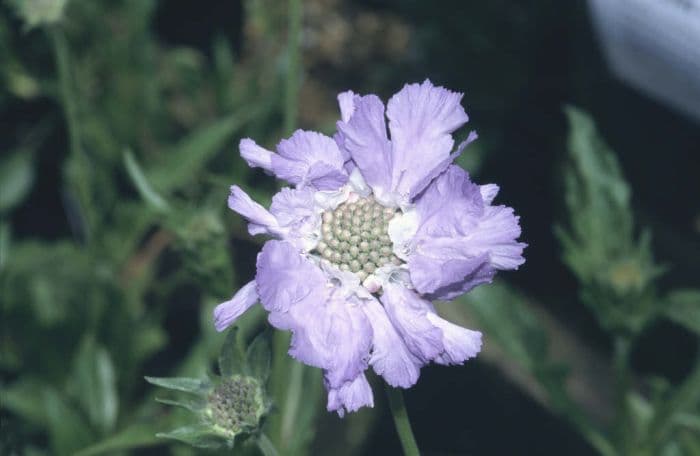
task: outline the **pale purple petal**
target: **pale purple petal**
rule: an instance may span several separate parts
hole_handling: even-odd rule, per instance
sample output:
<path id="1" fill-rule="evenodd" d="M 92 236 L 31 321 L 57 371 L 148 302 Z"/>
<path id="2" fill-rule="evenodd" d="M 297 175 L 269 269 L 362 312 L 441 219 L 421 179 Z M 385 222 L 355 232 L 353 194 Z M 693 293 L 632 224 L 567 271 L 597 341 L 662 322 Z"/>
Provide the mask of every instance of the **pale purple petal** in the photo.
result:
<path id="1" fill-rule="evenodd" d="M 452 92 L 441 87 L 435 87 L 427 80 L 421 84 L 413 84 L 407 85 L 391 98 L 387 106 L 387 114 L 392 145 L 392 189 L 401 195 L 416 196 L 430 182 L 425 176 L 435 176 L 449 165 L 451 152 L 455 142 L 450 134 L 468 121 L 468 117 L 460 104 L 462 94 Z"/>
<path id="2" fill-rule="evenodd" d="M 245 138 L 240 141 L 239 148 L 241 156 L 251 168 L 259 167 L 267 171 L 272 171 L 272 159 L 273 153 L 270 151 L 259 146 L 251 138 Z"/>
<path id="3" fill-rule="evenodd" d="M 308 250 L 314 246 L 317 239 L 321 223 L 321 217 L 314 200 L 314 191 L 308 188 L 300 189 L 283 188 L 273 196 L 270 211 L 285 232 L 284 238 L 298 248 Z"/>
<path id="4" fill-rule="evenodd" d="M 339 104 L 341 115 L 341 120 L 344 122 L 348 122 L 354 112 L 354 100 L 356 96 L 355 92 L 349 91 L 338 94 L 337 99 Z"/>
<path id="5" fill-rule="evenodd" d="M 260 234 L 281 235 L 280 230 L 276 219 L 272 214 L 259 204 L 253 201 L 240 187 L 234 185 L 230 187 L 230 195 L 228 199 L 229 208 L 243 216 L 250 222 L 249 231 L 251 235 Z"/>
<path id="6" fill-rule="evenodd" d="M 308 186 L 320 190 L 336 190 L 347 182 L 347 174 L 343 167 L 345 160 L 335 141 L 331 138 L 316 132 L 298 130 L 288 139 L 282 140 L 277 147 L 278 155 L 272 155 L 272 169 L 278 177 L 300 187 Z"/>
<path id="7" fill-rule="evenodd" d="M 364 375 L 365 374 L 361 374 L 351 382 L 347 382 L 338 388 L 329 388 L 328 395 L 327 411 L 336 411 L 341 418 L 347 412 L 354 412 L 365 406 L 372 407 L 374 406 L 372 390 Z"/>
<path id="8" fill-rule="evenodd" d="M 256 280 L 261 303 L 265 309 L 271 312 L 287 312 L 291 307 L 301 303 L 323 303 L 327 298 L 326 279 L 321 270 L 288 242 L 272 240 L 265 244 L 257 259 L 257 271 Z"/>
<path id="9" fill-rule="evenodd" d="M 416 209 L 420 217 L 419 227 L 411 243 L 411 252 L 408 263 L 412 283 L 419 292 L 432 299 L 451 299 L 481 284 L 491 282 L 496 270 L 517 268 L 523 261 L 522 252 L 525 245 L 516 241 L 520 234 L 518 218 L 514 216 L 512 209 L 502 206 L 490 206 L 485 204 L 483 194 L 488 198 L 494 197 L 497 190 L 494 186 L 477 186 L 470 181 L 466 172 L 457 166 L 451 166 L 427 188 L 416 202 Z"/>
<path id="10" fill-rule="evenodd" d="M 387 383 L 395 387 L 409 388 L 417 382 L 422 364 L 408 349 L 400 336 L 389 320 L 383 307 L 376 300 L 367 301 L 363 309 L 372 327 L 373 333 L 373 343 L 370 364 L 378 375 L 382 376 Z"/>
<path id="11" fill-rule="evenodd" d="M 234 323 L 236 319 L 258 301 L 258 295 L 256 289 L 256 282 L 252 280 L 244 286 L 229 300 L 216 306 L 213 312 L 215 327 L 217 331 L 221 332 Z"/>
<path id="12" fill-rule="evenodd" d="M 494 184 L 486 184 L 480 186 L 480 191 L 484 204 L 490 205 L 497 195 L 500 190 L 498 185 Z"/>
<path id="13" fill-rule="evenodd" d="M 354 111 L 348 122 L 340 121 L 337 124 L 338 129 L 342 135 L 344 148 L 348 150 L 353 160 L 361 172 L 366 182 L 374 191 L 377 197 L 381 197 L 390 191 L 391 175 L 391 144 L 387 136 L 386 125 L 384 115 L 384 106 L 380 99 L 373 95 L 354 98 Z"/>
<path id="14" fill-rule="evenodd" d="M 411 353 L 423 363 L 427 363 L 444 351 L 441 331 L 428 320 L 427 314 L 430 309 L 429 303 L 423 300 L 414 292 L 396 284 L 388 283 L 383 286 L 384 292 L 381 299 L 391 322 L 401 336 Z"/>
<path id="15" fill-rule="evenodd" d="M 442 331 L 443 337 L 444 352 L 439 355 L 435 360 L 438 364 L 449 365 L 462 364 L 467 360 L 474 357 L 479 353 L 482 344 L 480 332 L 467 329 L 454 324 L 443 319 L 435 313 L 428 313 L 427 317 L 431 323 Z"/>
<path id="16" fill-rule="evenodd" d="M 456 297 L 470 290 L 478 285 L 491 282 L 496 271 L 489 263 L 489 254 L 484 254 L 470 258 L 460 258 L 460 245 L 456 245 L 453 250 L 445 252 L 432 249 L 432 256 L 416 252 L 411 256 L 408 262 L 411 280 L 415 288 L 432 299 L 448 300 Z M 433 245 L 424 245 L 420 248 L 430 252 Z M 454 244 L 460 244 L 449 239 L 445 240 Z"/>

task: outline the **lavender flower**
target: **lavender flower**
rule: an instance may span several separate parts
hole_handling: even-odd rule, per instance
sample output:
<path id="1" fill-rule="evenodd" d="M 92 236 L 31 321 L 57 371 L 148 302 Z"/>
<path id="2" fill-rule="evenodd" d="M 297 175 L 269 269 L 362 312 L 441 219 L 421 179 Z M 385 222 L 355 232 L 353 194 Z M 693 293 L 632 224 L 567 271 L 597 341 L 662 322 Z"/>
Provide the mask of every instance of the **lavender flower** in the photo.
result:
<path id="1" fill-rule="evenodd" d="M 390 386 L 408 388 L 416 383 L 421 367 L 432 361 L 444 365 L 462 364 L 480 351 L 482 334 L 447 322 L 436 313 L 430 299 L 450 300 L 491 279 L 497 270 L 517 269 L 524 261 L 518 218 L 509 207 L 491 205 L 499 189 L 493 184 L 479 186 L 471 182 L 467 173 L 451 163 L 477 135 L 473 132 L 455 149 L 451 134 L 469 120 L 460 103 L 462 95 L 427 82 L 407 85 L 390 99 L 387 109 L 376 95 L 359 96 L 349 91 L 338 95 L 341 117 L 334 139 L 314 132 L 300 130 L 278 144 L 276 154 L 245 138 L 240 144 L 241 155 L 251 167 L 259 167 L 294 185 L 274 195 L 269 212 L 236 186 L 232 186 L 228 206 L 249 220 L 249 233 L 273 236 L 258 255 L 256 277 L 213 311 L 216 329 L 222 331 L 259 300 L 269 313 L 268 320 L 276 328 L 293 332 L 289 354 L 300 362 L 323 369 L 328 395 L 327 409 L 342 414 L 373 405 L 373 395 L 364 373 L 370 365 Z"/>

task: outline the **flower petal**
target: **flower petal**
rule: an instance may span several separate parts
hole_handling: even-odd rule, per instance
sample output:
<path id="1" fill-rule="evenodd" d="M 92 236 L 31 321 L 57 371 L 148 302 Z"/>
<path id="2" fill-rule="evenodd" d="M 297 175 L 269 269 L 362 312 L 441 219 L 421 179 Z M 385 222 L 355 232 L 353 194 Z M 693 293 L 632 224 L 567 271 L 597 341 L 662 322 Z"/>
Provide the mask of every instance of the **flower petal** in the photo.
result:
<path id="1" fill-rule="evenodd" d="M 308 131 L 298 130 L 288 139 L 282 140 L 277 147 L 278 154 L 271 157 L 272 169 L 278 177 L 300 187 L 308 186 L 320 190 L 336 190 L 347 182 L 347 174 L 343 166 L 345 161 L 336 143 L 333 139 L 319 133 Z"/>
<path id="2" fill-rule="evenodd" d="M 391 144 L 387 136 L 386 125 L 384 115 L 384 106 L 380 99 L 373 95 L 354 98 L 354 112 L 348 121 L 338 121 L 337 126 L 343 138 L 343 146 L 350 154 L 368 185 L 374 190 L 376 197 L 380 200 L 386 197 L 390 191 L 391 173 L 390 163 L 391 157 Z"/>
<path id="3" fill-rule="evenodd" d="M 324 302 L 327 298 L 326 278 L 320 269 L 311 261 L 302 255 L 288 242 L 272 240 L 265 244 L 257 259 L 257 269 L 256 280 L 261 303 L 265 309 L 271 312 L 286 312 L 293 306 L 306 302 L 316 303 Z"/>
<path id="4" fill-rule="evenodd" d="M 449 365 L 462 364 L 467 360 L 474 357 L 479 353 L 482 344 L 481 339 L 482 336 L 480 332 L 467 329 L 454 324 L 443 319 L 433 312 L 429 312 L 427 317 L 431 323 L 442 331 L 443 335 L 443 343 L 445 350 L 435 360 L 438 364 Z"/>
<path id="5" fill-rule="evenodd" d="M 372 390 L 364 374 L 360 374 L 353 381 L 344 383 L 340 388 L 329 388 L 327 408 L 328 411 L 336 411 L 340 417 L 343 417 L 345 412 L 354 412 L 365 406 L 372 407 L 374 406 Z"/>
<path id="6" fill-rule="evenodd" d="M 369 362 L 377 374 L 382 376 L 389 385 L 396 387 L 409 388 L 417 382 L 420 372 L 421 362 L 409 351 L 401 337 L 389 320 L 384 309 L 377 301 L 366 301 L 363 309 L 372 327 L 373 333 L 373 339 L 372 354 Z"/>
<path id="7" fill-rule="evenodd" d="M 293 189 L 285 187 L 273 196 L 270 211 L 276 219 L 279 224 L 285 231 L 285 239 L 301 250 L 309 251 L 315 247 L 320 236 L 321 217 L 314 199 L 315 192 L 309 188 L 301 189 Z"/>
<path id="8" fill-rule="evenodd" d="M 391 98 L 387 106 L 387 114 L 393 149 L 392 154 L 392 189 L 402 195 L 407 195 L 410 199 L 421 192 L 430 181 L 426 176 L 436 176 L 450 164 L 450 154 L 454 144 L 451 134 L 468 121 L 468 117 L 460 104 L 462 95 L 433 85 L 427 80 L 421 84 L 413 84 L 407 85 Z"/>
<path id="9" fill-rule="evenodd" d="M 259 167 L 267 171 L 272 171 L 272 159 L 273 153 L 270 151 L 259 146 L 251 138 L 245 138 L 240 141 L 239 146 L 240 153 L 242 157 L 251 168 Z"/>
<path id="10" fill-rule="evenodd" d="M 424 365 L 444 351 L 441 331 L 432 324 L 427 318 L 427 314 L 430 309 L 429 303 L 423 300 L 414 292 L 394 283 L 386 283 L 383 288 L 384 292 L 381 299 L 387 314 L 394 327 L 401 336 L 405 344 L 413 355 Z"/>
<path id="11" fill-rule="evenodd" d="M 264 234 L 280 236 L 282 232 L 275 217 L 261 205 L 253 201 L 240 187 L 234 185 L 230 187 L 230 195 L 228 199 L 229 208 L 243 216 L 250 222 L 249 231 L 251 235 Z"/>
<path id="12" fill-rule="evenodd" d="M 213 312 L 216 331 L 221 332 L 234 323 L 236 319 L 258 301 L 258 295 L 256 289 L 256 283 L 254 279 L 244 286 L 229 300 L 216 306 Z"/>
<path id="13" fill-rule="evenodd" d="M 515 241 L 520 234 L 520 228 L 511 208 L 485 205 L 483 193 L 489 200 L 495 196 L 496 186 L 477 186 L 470 181 L 466 172 L 457 166 L 451 166 L 427 188 L 416 202 L 416 209 L 420 219 L 417 231 L 410 243 L 410 251 L 407 262 L 413 284 L 419 292 L 433 299 L 452 299 L 480 284 L 490 282 L 498 269 L 514 269 L 524 262 L 521 254 L 525 244 Z"/>

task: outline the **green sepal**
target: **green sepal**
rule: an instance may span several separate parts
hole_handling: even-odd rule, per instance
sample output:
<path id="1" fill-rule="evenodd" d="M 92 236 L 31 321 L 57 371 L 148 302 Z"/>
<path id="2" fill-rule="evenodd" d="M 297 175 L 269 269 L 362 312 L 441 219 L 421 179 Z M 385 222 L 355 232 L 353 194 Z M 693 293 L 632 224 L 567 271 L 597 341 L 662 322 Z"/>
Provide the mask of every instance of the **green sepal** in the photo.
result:
<path id="1" fill-rule="evenodd" d="M 222 377 L 230 377 L 234 375 L 244 375 L 248 369 L 246 361 L 241 345 L 238 340 L 238 327 L 233 327 L 228 332 L 220 352 L 219 359 L 219 367 Z"/>
<path id="2" fill-rule="evenodd" d="M 156 401 L 163 404 L 181 407 L 191 411 L 195 413 L 199 413 L 206 408 L 206 402 L 203 400 L 199 400 L 185 399 L 179 400 L 168 398 L 155 398 Z"/>
<path id="3" fill-rule="evenodd" d="M 270 331 L 266 330 L 257 335 L 248 348 L 246 354 L 249 375 L 259 379 L 263 385 L 268 379 L 270 371 L 271 358 L 270 335 Z"/>
<path id="4" fill-rule="evenodd" d="M 176 440 L 190 445 L 196 447 L 210 449 L 233 448 L 234 442 L 233 438 L 225 438 L 219 434 L 209 426 L 201 424 L 196 425 L 186 426 L 168 432 L 155 434 L 157 437 Z"/>
<path id="5" fill-rule="evenodd" d="M 145 376 L 146 381 L 154 385 L 173 390 L 197 394 L 202 394 L 206 392 L 211 388 L 211 384 L 208 380 L 204 380 L 195 378 L 179 377 L 153 377 Z"/>

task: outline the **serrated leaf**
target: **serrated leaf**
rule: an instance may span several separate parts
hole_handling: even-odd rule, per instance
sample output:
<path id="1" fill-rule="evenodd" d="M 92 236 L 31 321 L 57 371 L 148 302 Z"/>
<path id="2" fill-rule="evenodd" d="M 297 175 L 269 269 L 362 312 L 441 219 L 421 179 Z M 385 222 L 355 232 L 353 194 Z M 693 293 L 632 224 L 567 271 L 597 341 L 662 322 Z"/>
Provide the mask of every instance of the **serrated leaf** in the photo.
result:
<path id="1" fill-rule="evenodd" d="M 265 383 L 269 377 L 271 361 L 271 354 L 270 333 L 266 330 L 256 336 L 246 351 L 246 355 L 248 370 L 251 376 L 261 380 L 262 383 Z"/>
<path id="2" fill-rule="evenodd" d="M 155 434 L 160 438 L 166 438 L 176 440 L 193 446 L 198 448 L 217 449 L 224 447 L 233 448 L 233 440 L 228 440 L 217 434 L 209 427 L 204 425 L 193 425 L 179 428 L 173 431 Z"/>
<path id="3" fill-rule="evenodd" d="M 164 198 L 153 189 L 143 171 L 130 150 L 125 150 L 123 155 L 124 164 L 131 179 L 143 200 L 156 211 L 164 213 L 170 211 L 170 206 Z"/>
<path id="4" fill-rule="evenodd" d="M 201 394 L 208 390 L 210 386 L 209 380 L 203 380 L 195 378 L 179 377 L 154 377 L 146 376 L 145 380 L 154 385 L 173 390 L 197 394 Z"/>
<path id="5" fill-rule="evenodd" d="M 688 289 L 684 290 L 671 291 L 663 301 L 661 310 L 664 316 L 676 323 L 697 334 L 700 335 L 700 290 Z"/>
<path id="6" fill-rule="evenodd" d="M 247 369 L 247 365 L 238 336 L 238 327 L 233 327 L 227 331 L 225 340 L 220 352 L 219 359 L 219 367 L 222 377 L 228 377 L 238 374 L 245 374 Z"/>
<path id="7" fill-rule="evenodd" d="M 91 423 L 98 429 L 105 433 L 112 430 L 116 422 L 119 402 L 117 397 L 115 368 L 108 352 L 102 347 L 96 344 L 92 336 L 87 336 L 82 342 L 75 359 L 72 378 L 75 382 L 75 393 L 79 402 L 85 411 Z"/>

